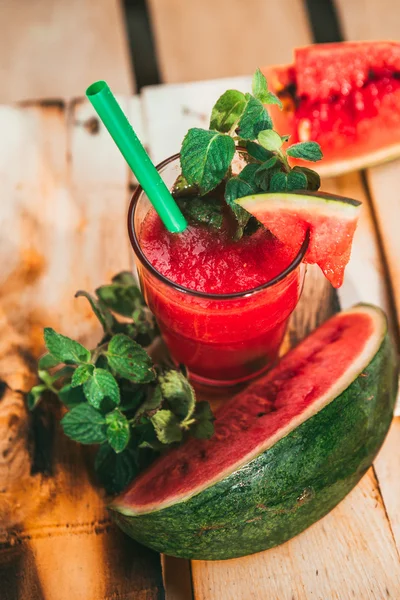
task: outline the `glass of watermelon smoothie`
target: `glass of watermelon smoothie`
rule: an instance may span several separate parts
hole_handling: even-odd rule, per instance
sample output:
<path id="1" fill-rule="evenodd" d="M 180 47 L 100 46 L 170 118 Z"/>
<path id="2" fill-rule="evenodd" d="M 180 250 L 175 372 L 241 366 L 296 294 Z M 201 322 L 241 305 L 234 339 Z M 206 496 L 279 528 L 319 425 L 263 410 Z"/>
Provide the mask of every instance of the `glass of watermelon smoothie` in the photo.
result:
<path id="1" fill-rule="evenodd" d="M 232 241 L 228 228 L 218 231 L 206 225 L 190 225 L 184 233 L 172 234 L 166 230 L 142 188 L 138 187 L 131 201 L 128 217 L 128 227 L 143 293 L 149 307 L 156 317 L 163 338 L 175 363 L 186 365 L 193 383 L 217 386 L 234 386 L 254 378 L 266 370 L 277 357 L 287 326 L 288 320 L 300 297 L 306 268 L 303 260 L 308 248 L 308 234 L 299 249 L 295 251 L 277 240 L 268 230 L 261 228 L 239 241 Z M 178 154 L 166 160 L 157 167 L 167 186 L 171 189 L 181 172 Z"/>

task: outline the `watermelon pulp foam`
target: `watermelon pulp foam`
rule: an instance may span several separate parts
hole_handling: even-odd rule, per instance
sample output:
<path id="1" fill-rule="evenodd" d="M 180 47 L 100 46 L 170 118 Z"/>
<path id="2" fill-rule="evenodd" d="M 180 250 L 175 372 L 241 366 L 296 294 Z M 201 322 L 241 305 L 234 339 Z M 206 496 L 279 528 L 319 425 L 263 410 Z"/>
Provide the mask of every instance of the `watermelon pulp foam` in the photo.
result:
<path id="1" fill-rule="evenodd" d="M 141 271 L 141 280 L 146 301 L 155 315 L 164 339 L 175 362 L 185 364 L 194 379 L 221 382 L 238 382 L 260 372 L 277 357 L 289 316 L 297 304 L 301 290 L 303 267 L 298 267 L 280 282 L 253 295 L 245 296 L 247 292 L 272 280 L 286 270 L 298 253 L 277 240 L 267 231 L 262 229 L 238 243 L 231 240 L 227 232 L 216 232 L 203 226 L 191 226 L 180 236 L 168 233 L 156 213 L 152 209 L 147 215 L 141 230 L 140 241 L 143 252 L 154 268 L 166 278 L 193 291 L 212 294 L 213 298 L 194 296 L 155 281 L 148 272 Z M 217 296 L 242 292 L 239 297 L 224 299 Z"/>

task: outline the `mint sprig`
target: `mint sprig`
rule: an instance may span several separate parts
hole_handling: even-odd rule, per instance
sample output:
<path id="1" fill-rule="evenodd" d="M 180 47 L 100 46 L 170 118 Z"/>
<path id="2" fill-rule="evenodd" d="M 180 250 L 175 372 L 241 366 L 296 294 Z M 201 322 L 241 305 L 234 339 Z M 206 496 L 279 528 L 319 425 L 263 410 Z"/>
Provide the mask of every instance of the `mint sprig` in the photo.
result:
<path id="1" fill-rule="evenodd" d="M 236 222 L 236 230 L 233 235 L 234 239 L 240 239 L 242 235 L 251 234 L 256 228 L 249 214 L 235 204 L 234 200 L 245 195 L 266 192 L 281 192 L 305 189 L 316 190 L 321 186 L 318 174 L 305 167 L 291 167 L 288 157 L 315 162 L 322 158 L 322 153 L 318 144 L 312 141 L 293 144 L 284 150 L 290 136 L 278 134 L 273 128 L 273 123 L 265 105 L 276 105 L 283 108 L 279 98 L 269 91 L 265 75 L 257 68 L 252 81 L 252 94 L 231 90 L 226 91 L 217 101 L 212 110 L 209 130 L 194 128 L 189 130 L 182 143 L 181 158 L 182 175 L 177 182 L 174 192 L 181 209 L 190 223 L 203 223 L 218 229 L 222 229 L 224 211 L 220 195 L 213 191 L 220 185 L 224 188 L 223 201 L 228 205 Z M 236 172 L 231 160 L 239 149 L 249 164 L 242 170 L 252 167 L 251 175 Z"/>
<path id="2" fill-rule="evenodd" d="M 229 136 L 210 130 L 204 130 L 197 128 L 193 128 L 188 131 L 183 141 L 181 155 L 181 161 L 182 173 L 188 183 L 197 185 L 201 195 L 205 195 L 216 187 L 224 178 L 229 168 L 235 152 L 235 144 L 233 139 Z"/>
<path id="3" fill-rule="evenodd" d="M 158 333 L 153 318 L 147 308 L 135 281 L 130 273 L 125 272 L 114 277 L 112 283 L 97 289 L 95 297 L 83 292 L 78 293 L 87 299 L 103 327 L 103 336 L 96 348 L 90 350 L 80 343 L 49 328 L 44 332 L 47 351 L 38 362 L 39 384 L 34 386 L 27 396 L 28 409 L 32 410 L 47 396 L 56 396 L 68 411 L 60 422 L 64 432 L 73 441 L 87 445 L 100 444 L 94 467 L 100 480 L 109 493 L 117 493 L 153 459 L 172 444 L 182 441 L 189 435 L 209 437 L 213 434 L 213 417 L 211 411 L 198 410 L 194 390 L 184 375 L 179 371 L 154 364 L 140 340 L 144 339 L 150 343 Z M 124 315 L 125 321 L 119 321 L 116 314 Z"/>

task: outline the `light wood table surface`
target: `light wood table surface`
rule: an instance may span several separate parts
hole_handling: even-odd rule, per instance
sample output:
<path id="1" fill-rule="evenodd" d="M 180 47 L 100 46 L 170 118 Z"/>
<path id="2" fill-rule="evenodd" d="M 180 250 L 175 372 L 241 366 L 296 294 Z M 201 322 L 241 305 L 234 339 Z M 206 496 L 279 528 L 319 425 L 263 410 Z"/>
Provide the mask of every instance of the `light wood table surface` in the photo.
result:
<path id="1" fill-rule="evenodd" d="M 0 596 L 1 600 L 162 600 L 259 600 L 379 600 L 400 598 L 400 421 L 395 418 L 388 437 L 373 467 L 345 500 L 325 518 L 294 539 L 280 547 L 246 558 L 222 562 L 186 561 L 161 557 L 129 540 L 112 525 L 104 507 L 104 493 L 91 480 L 91 454 L 65 439 L 59 428 L 57 412 L 39 410 L 33 417 L 26 414 L 22 392 L 32 384 L 31 358 L 42 352 L 42 326 L 51 326 L 87 343 L 99 333 L 84 301 L 73 299 L 77 288 L 92 290 L 118 271 L 132 266 L 125 226 L 127 204 L 135 182 L 102 126 L 97 132 L 90 127 L 94 114 L 89 104 L 80 97 L 71 100 L 57 88 L 48 95 L 62 98 L 62 102 L 34 102 L 0 107 L 0 228 L 0 380 L 5 382 L 0 403 Z M 296 341 L 339 308 L 363 301 L 375 302 L 388 312 L 393 333 L 398 339 L 400 306 L 399 225 L 400 221 L 400 160 L 362 172 L 324 181 L 321 188 L 363 200 L 364 207 L 344 285 L 336 296 L 316 268 L 309 269 L 305 291 L 291 322 L 290 341 Z M 184 60 L 179 46 L 164 48 L 166 36 L 174 32 L 172 21 L 167 32 L 160 34 L 165 6 L 160 0 L 150 0 L 159 55 L 164 56 L 163 71 L 170 81 L 235 74 L 233 78 L 144 88 L 140 96 L 123 95 L 119 99 L 156 162 L 179 150 L 182 135 L 192 126 L 204 126 L 215 98 L 227 88 L 250 89 L 249 71 L 277 59 L 276 43 L 289 60 L 292 45 L 310 42 L 310 32 L 302 0 L 287 0 L 279 22 L 294 18 L 296 27 L 288 21 L 287 37 L 275 39 L 266 15 L 262 17 L 271 32 L 258 47 L 253 58 L 231 74 L 208 57 L 209 70 L 202 72 L 193 55 Z M 396 36 L 398 13 L 391 20 L 384 9 L 389 0 L 336 0 L 346 36 L 353 39 Z M 245 19 L 240 1 L 229 2 L 239 21 Z M 182 1 L 170 0 L 169 9 L 182 10 Z M 220 57 L 224 50 L 215 46 L 214 55 Z M 232 44 L 226 64 L 236 50 Z M 269 6 L 281 10 L 272 0 Z M 27 96 L 21 87 L 21 99 Z"/>

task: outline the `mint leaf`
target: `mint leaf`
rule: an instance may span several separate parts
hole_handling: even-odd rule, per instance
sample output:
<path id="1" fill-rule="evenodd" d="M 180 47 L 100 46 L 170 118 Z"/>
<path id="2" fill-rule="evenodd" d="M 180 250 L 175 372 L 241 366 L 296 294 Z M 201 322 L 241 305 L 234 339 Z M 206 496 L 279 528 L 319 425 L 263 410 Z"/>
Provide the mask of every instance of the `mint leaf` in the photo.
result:
<path id="1" fill-rule="evenodd" d="M 163 397 L 161 388 L 158 384 L 155 388 L 150 388 L 147 397 L 140 406 L 135 414 L 135 419 L 137 419 L 143 415 L 148 414 L 157 409 L 161 407 L 163 401 Z"/>
<path id="2" fill-rule="evenodd" d="M 169 444 L 181 441 L 183 436 L 182 431 L 180 427 L 178 418 L 169 410 L 159 410 L 150 419 L 154 427 L 158 440 L 164 444 Z"/>
<path id="3" fill-rule="evenodd" d="M 61 419 L 61 424 L 65 434 L 74 441 L 84 444 L 97 444 L 106 441 L 105 426 L 105 418 L 94 408 L 86 403 L 75 406 Z"/>
<path id="4" fill-rule="evenodd" d="M 277 96 L 272 93 L 268 91 L 268 87 L 266 79 L 258 67 L 253 77 L 252 84 L 252 91 L 254 96 L 258 99 L 264 104 L 275 104 L 282 108 L 282 104 L 280 100 Z"/>
<path id="5" fill-rule="evenodd" d="M 263 148 L 272 152 L 278 152 L 283 144 L 281 137 L 278 133 L 271 129 L 261 131 L 258 135 L 258 141 Z"/>
<path id="6" fill-rule="evenodd" d="M 250 163 L 245 166 L 242 170 L 242 171 L 238 173 L 237 177 L 243 181 L 249 184 L 254 185 L 254 180 L 255 174 L 258 170 L 260 166 L 258 163 Z"/>
<path id="7" fill-rule="evenodd" d="M 268 90 L 267 82 L 265 77 L 258 67 L 253 76 L 252 81 L 252 92 L 254 96 L 263 102 L 263 99 Z"/>
<path id="8" fill-rule="evenodd" d="M 188 131 L 185 137 L 182 144 L 180 161 L 183 175 L 190 184 L 194 184 L 198 186 L 201 195 L 204 195 L 216 187 L 222 181 L 228 170 L 235 152 L 235 144 L 232 138 L 215 131 L 210 131 L 197 128 L 193 128 Z"/>
<path id="9" fill-rule="evenodd" d="M 96 288 L 96 294 L 107 307 L 116 313 L 127 317 L 131 317 L 134 310 L 139 306 L 144 304 L 141 293 L 137 285 L 127 285 L 117 283 L 106 285 Z"/>
<path id="10" fill-rule="evenodd" d="M 264 104 L 275 105 L 277 105 L 281 110 L 283 107 L 282 103 L 278 96 L 269 91 L 265 94 L 263 101 Z"/>
<path id="11" fill-rule="evenodd" d="M 321 149 L 318 143 L 310 141 L 306 142 L 302 142 L 291 145 L 286 151 L 287 155 L 304 160 L 311 161 L 315 162 L 321 160 L 323 156 Z"/>
<path id="12" fill-rule="evenodd" d="M 196 399 L 194 391 L 188 380 L 184 376 L 183 374 L 175 370 L 170 370 L 159 376 L 159 382 L 162 394 L 174 414 L 178 416 L 182 420 L 187 420 L 191 417 L 195 407 Z"/>
<path id="13" fill-rule="evenodd" d="M 196 421 L 190 428 L 190 434 L 197 438 L 204 439 L 209 439 L 213 435 L 214 431 L 214 424 L 213 426 L 214 417 L 208 402 L 197 402 L 196 409 L 194 415 Z"/>
<path id="14" fill-rule="evenodd" d="M 280 166 L 277 167 L 278 161 L 278 156 L 273 156 L 262 164 L 258 169 L 255 175 L 255 182 L 258 187 L 262 190 L 266 192 L 269 190 L 270 182 L 272 177 L 275 173 L 280 171 Z"/>
<path id="15" fill-rule="evenodd" d="M 114 276 L 112 279 L 112 283 L 114 283 L 129 286 L 137 286 L 137 284 L 136 280 L 131 271 L 122 271 Z"/>
<path id="16" fill-rule="evenodd" d="M 236 199 L 258 192 L 258 188 L 255 182 L 255 175 L 259 168 L 259 163 L 250 163 L 244 167 L 244 168 L 236 177 L 232 177 L 227 183 L 225 191 L 225 201 L 230 207 L 234 214 L 238 224 L 238 227 L 233 238 L 236 240 L 240 239 L 244 235 L 245 229 L 251 218 L 252 218 L 250 214 L 235 202 Z"/>
<path id="17" fill-rule="evenodd" d="M 223 133 L 227 133 L 231 131 L 238 122 L 245 108 L 247 102 L 244 94 L 235 90 L 227 90 L 217 101 L 212 110 L 210 125 L 210 130 L 216 130 Z"/>
<path id="18" fill-rule="evenodd" d="M 46 353 L 39 358 L 38 365 L 38 369 L 40 370 L 44 370 L 46 371 L 53 368 L 59 364 L 61 362 L 57 359 L 55 358 L 51 355 L 52 354 Z"/>
<path id="19" fill-rule="evenodd" d="M 257 187 L 254 183 L 250 183 L 237 176 L 228 180 L 225 191 L 225 200 L 230 207 L 234 214 L 238 224 L 238 229 L 235 235 L 236 240 L 240 239 L 243 235 L 244 229 L 251 218 L 251 214 L 234 202 L 236 199 L 256 193 Z"/>
<path id="20" fill-rule="evenodd" d="M 90 361 L 90 352 L 83 346 L 79 343 L 67 337 L 57 333 L 53 328 L 44 328 L 44 338 L 46 347 L 52 357 L 60 362 L 85 363 Z"/>
<path id="21" fill-rule="evenodd" d="M 197 194 L 198 190 L 197 186 L 189 184 L 185 178 L 181 173 L 177 178 L 173 186 L 172 190 L 172 194 L 175 198 L 179 198 L 183 196 L 185 197 L 189 195 L 193 196 Z"/>
<path id="22" fill-rule="evenodd" d="M 106 307 L 100 301 L 96 301 L 90 294 L 84 291 L 80 290 L 75 293 L 75 298 L 83 297 L 87 299 L 95 315 L 102 326 L 104 333 L 111 333 L 115 323 L 115 319 Z"/>
<path id="23" fill-rule="evenodd" d="M 103 399 L 108 398 L 114 405 L 118 405 L 120 402 L 120 393 L 118 384 L 113 375 L 107 370 L 100 368 L 95 368 L 92 375 L 90 377 L 84 384 L 83 389 L 85 395 L 89 403 L 96 408 L 100 408 Z"/>
<path id="24" fill-rule="evenodd" d="M 258 161 L 262 162 L 266 161 L 273 156 L 273 153 L 267 150 L 255 142 L 250 141 L 246 143 L 246 150 L 250 156 Z"/>
<path id="25" fill-rule="evenodd" d="M 316 191 L 320 188 L 321 182 L 319 174 L 313 170 L 305 167 L 295 166 L 291 171 L 303 173 L 306 177 L 307 181 L 307 189 L 314 191 Z"/>
<path id="26" fill-rule="evenodd" d="M 122 452 L 126 447 L 130 438 L 130 432 L 129 423 L 126 417 L 117 409 L 114 410 L 106 415 L 107 430 L 106 431 L 107 439 L 110 445 L 116 453 Z"/>
<path id="27" fill-rule="evenodd" d="M 307 177 L 302 173 L 291 169 L 287 176 L 287 187 L 288 191 L 307 189 Z"/>
<path id="28" fill-rule="evenodd" d="M 90 378 L 93 373 L 94 369 L 94 365 L 81 365 L 74 371 L 72 376 L 71 383 L 71 387 L 75 387 L 79 386 L 83 384 Z"/>
<path id="29" fill-rule="evenodd" d="M 119 382 L 121 401 L 119 407 L 121 411 L 128 413 L 134 412 L 138 410 L 138 409 L 145 400 L 149 391 L 147 387 L 140 384 L 135 384 L 125 379 L 121 379 Z"/>
<path id="30" fill-rule="evenodd" d="M 281 136 L 281 138 L 284 143 L 288 141 L 289 140 L 291 136 L 289 135 L 285 135 Z"/>
<path id="31" fill-rule="evenodd" d="M 95 460 L 95 468 L 97 476 L 100 482 L 105 488 L 107 493 L 114 494 L 121 492 L 134 478 L 138 472 L 138 450 L 128 447 L 117 455 L 108 443 L 103 443 L 99 448 Z"/>
<path id="32" fill-rule="evenodd" d="M 124 334 L 117 334 L 110 341 L 106 355 L 109 365 L 120 376 L 130 380 L 135 383 L 147 383 L 154 380 L 155 376 L 151 359 L 143 348 Z"/>
<path id="33" fill-rule="evenodd" d="M 79 404 L 84 403 L 87 401 L 83 391 L 83 387 L 79 387 L 73 388 L 70 384 L 66 384 L 59 390 L 58 395 L 61 401 L 67 408 L 71 409 Z"/>
<path id="34" fill-rule="evenodd" d="M 157 438 L 153 440 L 145 440 L 140 443 L 138 447 L 142 449 L 150 449 L 155 451 L 156 452 L 161 452 L 167 448 L 169 444 L 164 444 L 160 442 Z"/>
<path id="35" fill-rule="evenodd" d="M 32 411 L 39 403 L 42 397 L 43 393 L 47 390 L 47 386 L 43 384 L 39 384 L 41 385 L 34 386 L 27 395 L 27 405 L 29 410 Z"/>
<path id="36" fill-rule="evenodd" d="M 222 228 L 223 220 L 222 207 L 220 202 L 216 198 L 206 197 L 201 198 L 197 197 L 189 197 L 185 198 L 176 198 L 178 205 L 189 223 L 203 223 L 218 230 Z"/>
<path id="37" fill-rule="evenodd" d="M 247 105 L 241 118 L 238 125 L 239 129 L 238 134 L 243 140 L 252 140 L 256 139 L 260 131 L 268 129 L 272 129 L 272 122 L 270 117 L 263 105 L 261 101 L 248 94 L 246 94 Z"/>
<path id="38" fill-rule="evenodd" d="M 270 192 L 275 192 L 286 191 L 287 189 L 287 176 L 285 173 L 281 172 L 277 172 L 272 175 L 270 182 L 269 189 Z"/>

